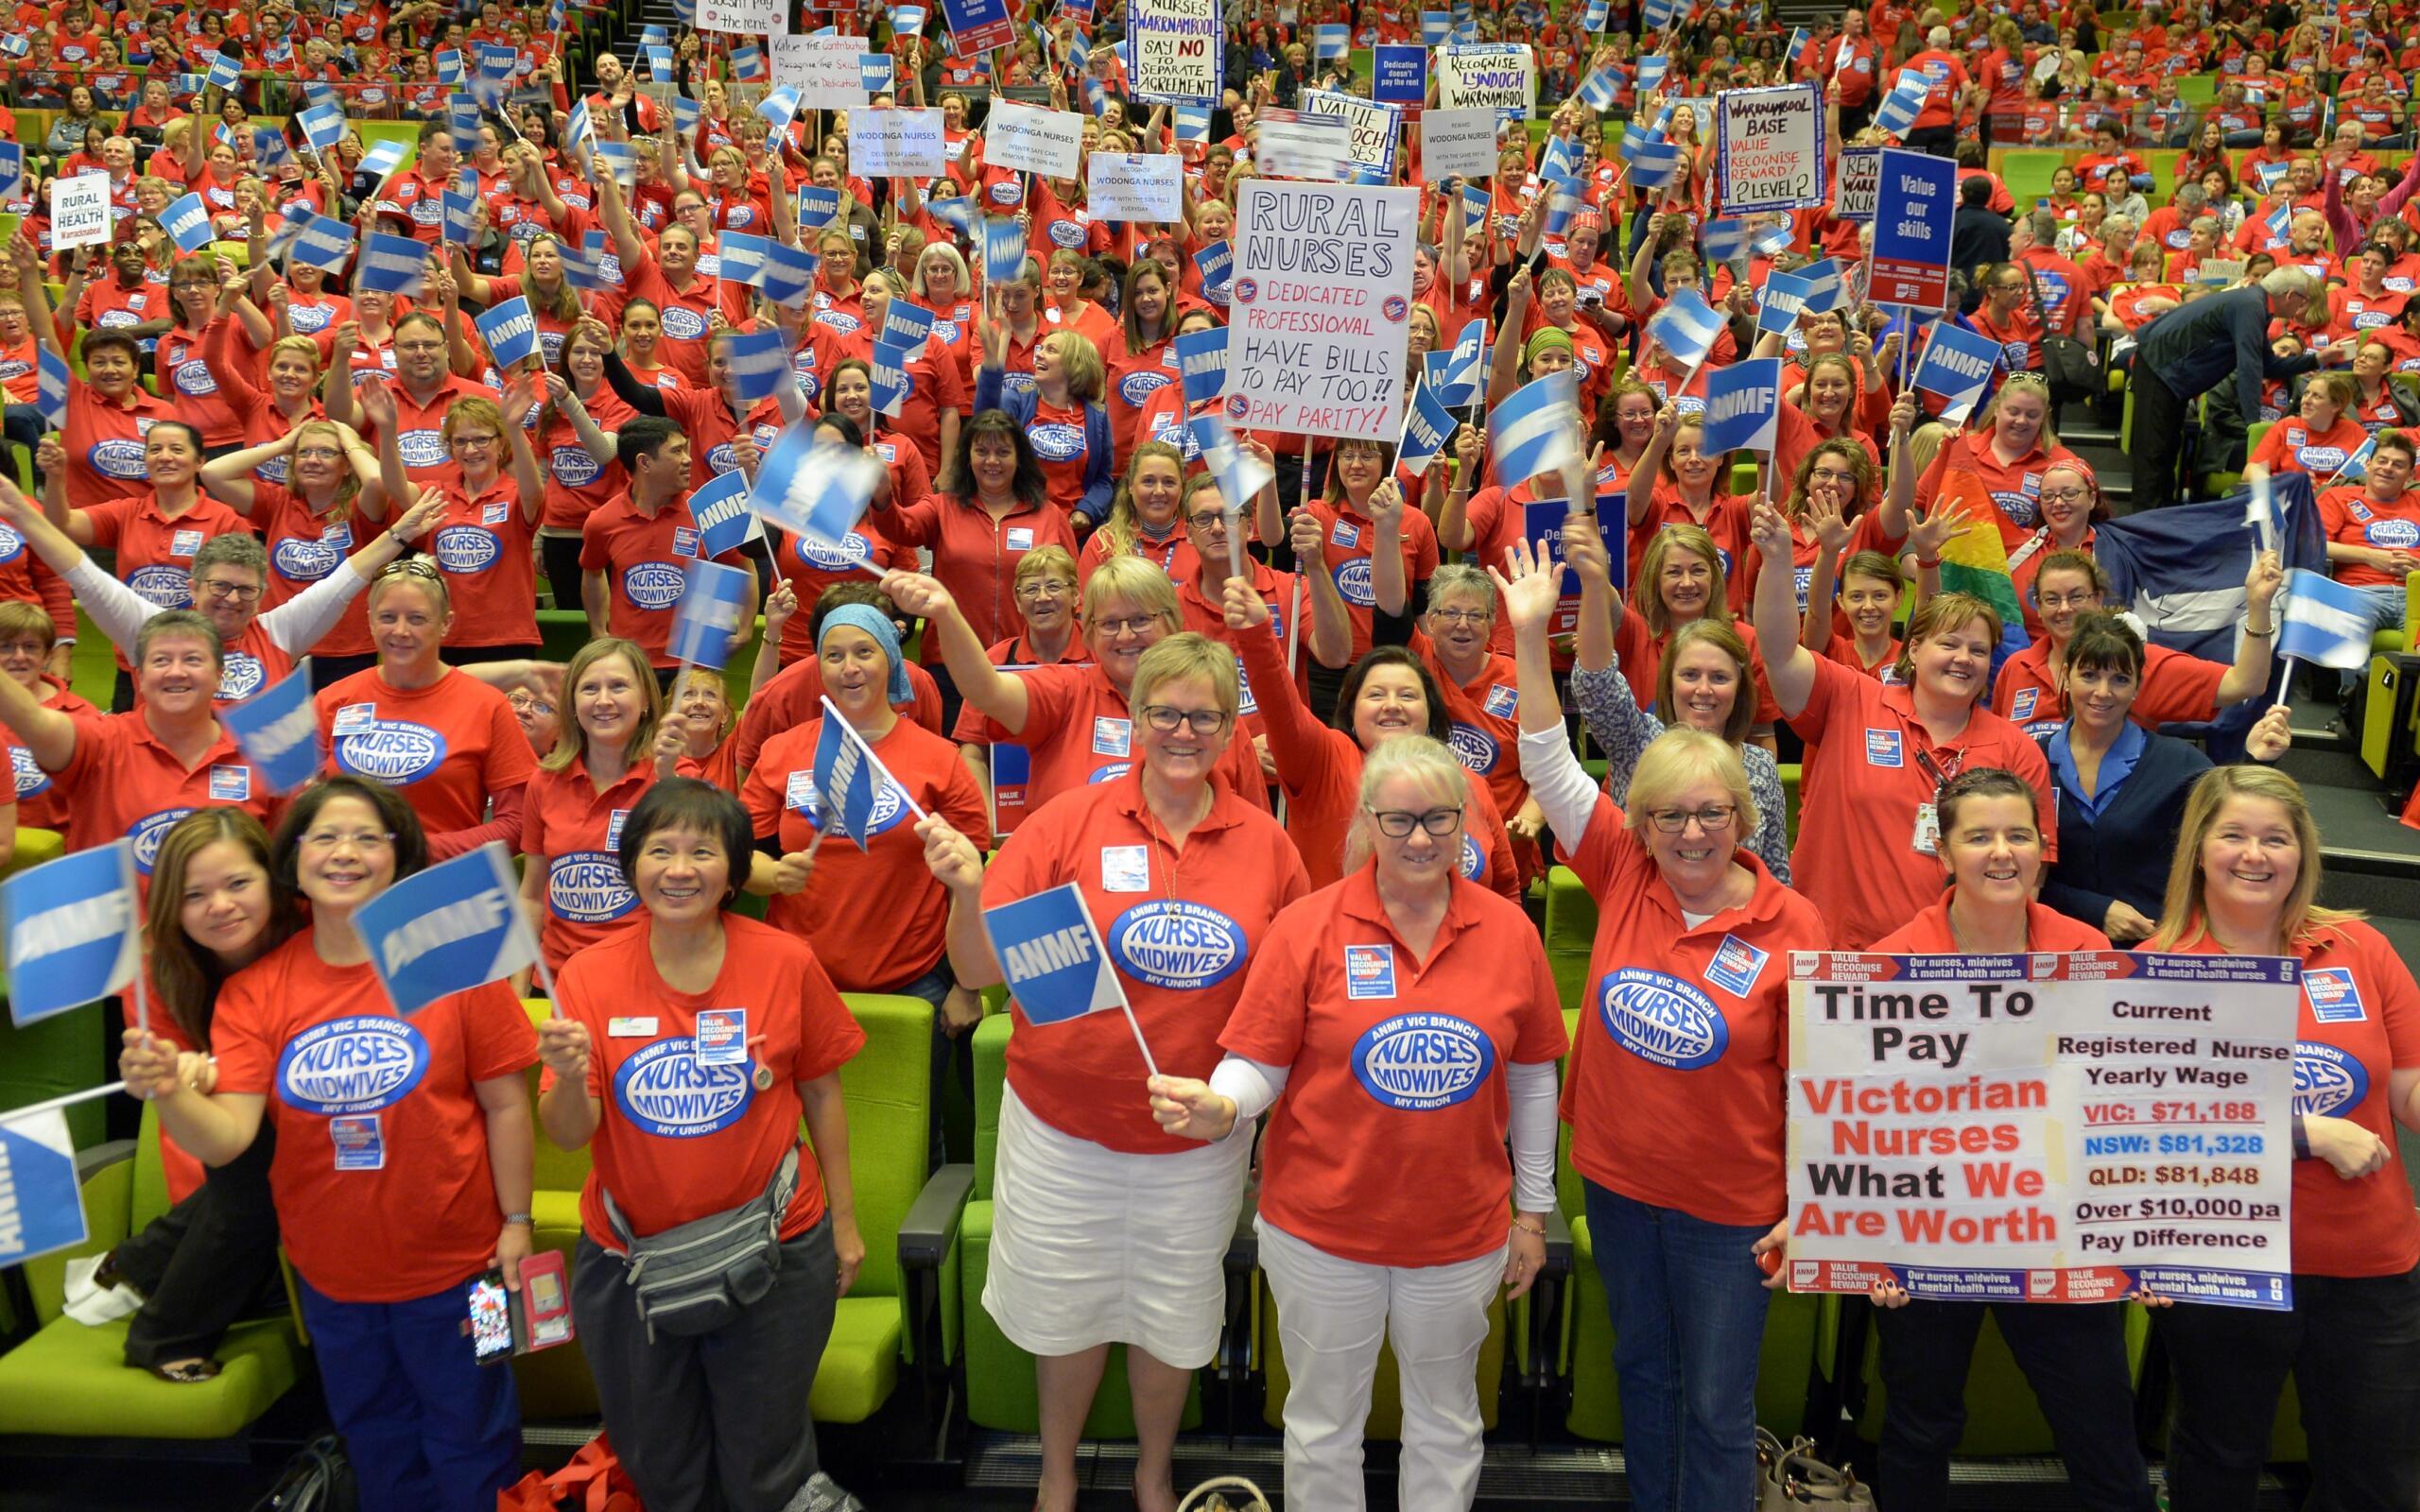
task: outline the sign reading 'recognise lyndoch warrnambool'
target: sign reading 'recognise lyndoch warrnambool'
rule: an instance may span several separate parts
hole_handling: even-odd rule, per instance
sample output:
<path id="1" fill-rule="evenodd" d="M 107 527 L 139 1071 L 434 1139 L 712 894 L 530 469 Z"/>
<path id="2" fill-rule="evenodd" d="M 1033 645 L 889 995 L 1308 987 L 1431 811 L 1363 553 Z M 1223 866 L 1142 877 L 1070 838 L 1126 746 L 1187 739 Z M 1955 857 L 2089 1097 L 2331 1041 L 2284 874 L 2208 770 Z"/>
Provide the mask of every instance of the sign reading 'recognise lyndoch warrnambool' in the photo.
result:
<path id="1" fill-rule="evenodd" d="M 1813 952 L 1792 954 L 1787 1283 L 1795 1291 L 1860 1292 L 1888 1280 L 1921 1297 L 2003 1302 L 2109 1302 L 2141 1287 L 2176 1299 L 2277 1311 L 2292 1305 L 2290 1117 L 2307 1076 L 2296 1038 L 2300 965 L 2286 958 L 2085 953 L 2073 954 L 1910 956 Z"/>
<path id="2" fill-rule="evenodd" d="M 1229 423 L 1300 435 L 1392 438 L 1401 430 L 1419 190 L 1255 180 L 1241 186 L 1230 286 L 1232 315 L 1224 406 Z"/>

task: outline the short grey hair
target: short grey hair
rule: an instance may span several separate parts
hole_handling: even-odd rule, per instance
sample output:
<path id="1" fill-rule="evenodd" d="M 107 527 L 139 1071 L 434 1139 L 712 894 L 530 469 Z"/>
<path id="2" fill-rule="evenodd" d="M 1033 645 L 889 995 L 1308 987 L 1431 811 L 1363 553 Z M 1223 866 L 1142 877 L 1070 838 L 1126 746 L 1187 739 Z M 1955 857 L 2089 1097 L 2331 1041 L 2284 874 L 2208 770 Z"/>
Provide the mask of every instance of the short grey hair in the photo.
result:
<path id="1" fill-rule="evenodd" d="M 1442 564 L 1428 581 L 1427 601 L 1433 607 L 1448 591 L 1461 591 L 1476 594 L 1492 616 L 1498 611 L 1498 596 L 1495 586 L 1483 569 L 1467 562 Z"/>
<path id="2" fill-rule="evenodd" d="M 1934 26 L 1927 35 L 1926 42 L 1927 48 L 1937 50 L 1946 50 L 1954 40 L 1948 27 L 1945 26 Z"/>
<path id="3" fill-rule="evenodd" d="M 2207 205 L 2206 193 L 2199 183 L 2190 181 L 2177 185 L 2172 198 L 2172 204 L 2181 211 L 2199 211 Z"/>
<path id="4" fill-rule="evenodd" d="M 256 575 L 266 583 L 268 568 L 268 556 L 260 539 L 245 531 L 233 531 L 212 537 L 199 548 L 192 561 L 191 573 L 197 578 L 212 566 L 230 565 Z"/>
<path id="5" fill-rule="evenodd" d="M 2301 268 L 2280 267 L 2262 277 L 2258 283 L 2272 301 L 2308 301 L 2316 290 L 2316 281 Z"/>
<path id="6" fill-rule="evenodd" d="M 2034 245 L 2046 249 L 2055 248 L 2058 234 L 2058 218 L 2054 213 L 2046 209 L 2037 209 L 2027 214 L 2025 223 Z"/>

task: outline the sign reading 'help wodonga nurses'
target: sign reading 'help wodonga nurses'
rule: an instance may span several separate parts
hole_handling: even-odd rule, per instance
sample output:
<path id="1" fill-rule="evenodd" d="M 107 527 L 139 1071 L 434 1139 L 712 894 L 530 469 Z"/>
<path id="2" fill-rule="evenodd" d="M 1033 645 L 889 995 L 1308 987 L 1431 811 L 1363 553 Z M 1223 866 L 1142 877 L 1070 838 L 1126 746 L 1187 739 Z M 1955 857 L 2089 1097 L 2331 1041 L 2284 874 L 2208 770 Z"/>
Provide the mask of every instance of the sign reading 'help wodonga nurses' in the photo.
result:
<path id="1" fill-rule="evenodd" d="M 1791 964 L 1787 1283 L 1795 1291 L 1860 1292 L 1888 1280 L 1919 1297 L 2002 1302 L 2115 1300 L 2140 1287 L 2177 1299 L 2278 1311 L 2291 1307 L 2291 1112 L 2342 1064 L 2332 1046 L 2297 1043 L 2301 967 L 2290 958 L 2141 954 L 2115 952 L 2003 956 L 1793 953 Z"/>

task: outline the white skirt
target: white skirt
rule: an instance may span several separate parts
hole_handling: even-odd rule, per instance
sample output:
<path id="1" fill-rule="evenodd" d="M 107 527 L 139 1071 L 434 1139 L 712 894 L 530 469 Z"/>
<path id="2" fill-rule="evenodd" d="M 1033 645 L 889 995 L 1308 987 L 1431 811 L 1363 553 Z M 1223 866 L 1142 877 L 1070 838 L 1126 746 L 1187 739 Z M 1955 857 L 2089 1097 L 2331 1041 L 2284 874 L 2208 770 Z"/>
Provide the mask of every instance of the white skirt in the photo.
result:
<path id="1" fill-rule="evenodd" d="M 1055 1129 L 1025 1108 L 1012 1089 L 1004 1089 L 994 1180 L 994 1225 L 982 1303 L 1011 1342 L 1035 1356 L 1067 1356 L 1109 1342 L 1139 1347 L 1168 1366 L 1197 1370 L 1212 1360 L 1224 1314 L 1224 1259 L 1241 1201 L 1252 1141 L 1243 1136 L 1178 1153 L 1147 1155 L 1115 1151 Z"/>

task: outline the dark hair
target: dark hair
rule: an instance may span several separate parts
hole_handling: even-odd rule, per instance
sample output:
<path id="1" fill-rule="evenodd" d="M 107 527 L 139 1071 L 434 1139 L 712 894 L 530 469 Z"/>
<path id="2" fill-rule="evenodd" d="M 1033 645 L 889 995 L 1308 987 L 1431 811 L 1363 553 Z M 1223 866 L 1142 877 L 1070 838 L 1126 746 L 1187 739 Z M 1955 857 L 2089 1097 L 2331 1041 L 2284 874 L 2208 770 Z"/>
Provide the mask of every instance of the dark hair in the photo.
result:
<path id="1" fill-rule="evenodd" d="M 98 327 L 87 333 L 79 350 L 82 358 L 87 361 L 97 349 L 113 348 L 122 350 L 130 361 L 140 367 L 142 359 L 141 349 L 136 339 L 123 331 Z"/>
<path id="2" fill-rule="evenodd" d="M 727 909 L 737 897 L 754 850 L 754 832 L 746 811 L 735 797 L 717 786 L 690 777 L 660 778 L 640 799 L 624 823 L 616 856 L 623 875 L 635 889 L 636 862 L 641 847 L 652 833 L 666 829 L 685 828 L 714 836 L 722 847 L 727 866 L 727 886 L 721 906 Z"/>
<path id="3" fill-rule="evenodd" d="M 1441 742 L 1446 741 L 1452 726 L 1441 690 L 1426 664 L 1406 646 L 1394 645 L 1375 647 L 1352 666 L 1341 684 L 1331 722 L 1335 728 L 1353 735 L 1353 708 L 1370 673 L 1380 667 L 1395 666 L 1408 667 L 1419 678 L 1427 708 L 1427 729 L 1423 732 Z"/>
<path id="4" fill-rule="evenodd" d="M 2065 666 L 2069 679 L 2082 670 L 2121 670 L 2139 680 L 2146 658 L 2142 640 L 2118 610 L 2087 610 L 2076 617 L 2065 655 Z"/>
<path id="5" fill-rule="evenodd" d="M 147 907 L 146 947 L 151 978 L 174 1024 L 195 1049 L 208 1051 L 216 992 L 228 973 L 214 953 L 197 947 L 182 928 L 182 910 L 187 869 L 198 853 L 219 842 L 241 846 L 268 874 L 270 910 L 258 954 L 274 949 L 300 929 L 303 915 L 292 886 L 280 881 L 272 863 L 269 839 L 257 818 L 245 810 L 221 806 L 196 810 L 175 823 L 162 840 L 155 861 Z"/>
<path id="6" fill-rule="evenodd" d="M 681 426 L 666 417 L 640 414 L 628 420 L 617 429 L 615 452 L 617 461 L 626 472 L 635 475 L 637 460 L 642 457 L 652 457 L 671 439 L 683 434 Z"/>
<path id="7" fill-rule="evenodd" d="M 1046 502 L 1048 486 L 1024 429 L 1002 409 L 980 409 L 960 428 L 956 451 L 946 461 L 940 490 L 972 500 L 975 489 L 971 466 L 972 446 L 977 438 L 1003 435 L 1011 440 L 1016 457 L 1010 490 L 1020 504 L 1039 509 Z"/>
<path id="8" fill-rule="evenodd" d="M 183 421 L 171 419 L 160 419 L 152 422 L 146 430 L 144 434 L 147 444 L 150 436 L 160 431 L 172 429 L 183 431 L 193 450 L 199 457 L 204 450 L 204 439 L 202 432 L 197 427 Z"/>
<path id="9" fill-rule="evenodd" d="M 905 626 L 913 626 L 915 617 L 903 614 L 889 597 L 874 583 L 864 581 L 842 581 L 830 584 L 819 593 L 810 610 L 809 644 L 820 644 L 821 629 L 832 611 L 846 605 L 861 605 L 873 608 L 896 626 L 903 626 L 901 633 L 904 642 L 908 632 Z"/>
<path id="10" fill-rule="evenodd" d="M 864 434 L 855 421 L 846 415 L 835 410 L 827 410 L 815 421 L 815 427 L 819 429 L 827 426 L 832 427 L 851 449 L 863 450 L 865 443 Z"/>
<path id="11" fill-rule="evenodd" d="M 419 816 L 397 789 L 368 780 L 339 773 L 315 782 L 297 796 L 273 833 L 270 848 L 273 885 L 300 894 L 296 859 L 302 834 L 314 824 L 326 802 L 338 798 L 354 798 L 371 806 L 392 839 L 394 865 L 390 885 L 424 869 L 429 860 L 425 833 Z"/>
<path id="12" fill-rule="evenodd" d="M 1958 804 L 1968 799 L 2001 797 L 2022 798 L 2038 812 L 2039 799 L 2033 788 L 2014 773 L 2004 768 L 1985 767 L 1963 771 L 1940 785 L 1934 799 L 1939 833 L 1945 838 L 1953 828 L 1953 815 Z"/>

